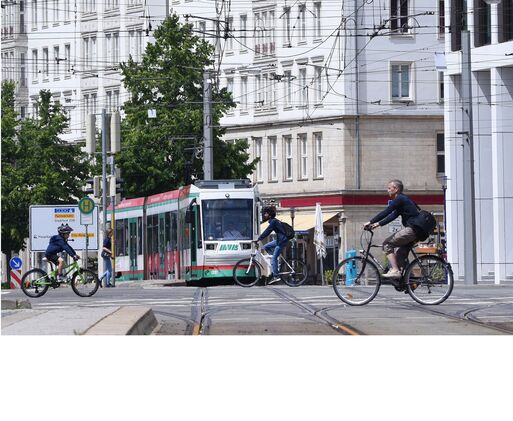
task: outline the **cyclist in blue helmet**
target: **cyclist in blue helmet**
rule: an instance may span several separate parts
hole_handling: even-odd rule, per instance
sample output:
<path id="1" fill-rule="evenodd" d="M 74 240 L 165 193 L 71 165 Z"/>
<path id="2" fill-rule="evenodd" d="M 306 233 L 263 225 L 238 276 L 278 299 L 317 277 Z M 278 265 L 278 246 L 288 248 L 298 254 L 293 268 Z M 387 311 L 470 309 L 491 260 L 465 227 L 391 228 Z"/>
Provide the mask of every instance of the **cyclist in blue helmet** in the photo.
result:
<path id="1" fill-rule="evenodd" d="M 62 224 L 58 228 L 58 234 L 51 237 L 49 241 L 49 244 L 45 252 L 45 257 L 51 262 L 58 266 L 58 281 L 62 281 L 63 277 L 62 273 L 64 266 L 64 259 L 57 254 L 64 251 L 70 255 L 74 259 L 78 261 L 79 257 L 75 251 L 68 243 L 68 241 L 70 234 L 73 230 L 68 224 Z"/>

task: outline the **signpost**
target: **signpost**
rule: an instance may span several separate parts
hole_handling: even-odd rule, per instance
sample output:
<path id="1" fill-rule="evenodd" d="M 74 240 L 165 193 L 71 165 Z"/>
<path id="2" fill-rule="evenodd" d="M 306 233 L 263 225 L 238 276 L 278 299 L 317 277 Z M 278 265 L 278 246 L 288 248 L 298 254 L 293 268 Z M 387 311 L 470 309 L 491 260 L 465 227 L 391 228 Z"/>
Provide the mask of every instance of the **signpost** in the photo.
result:
<path id="1" fill-rule="evenodd" d="M 86 238 L 85 245 L 86 249 L 85 256 L 85 261 L 84 265 L 87 270 L 88 258 L 89 239 L 88 232 L 88 226 L 93 224 L 93 212 L 95 207 L 95 203 L 92 199 L 88 197 L 84 197 L 79 201 L 78 205 L 80 212 L 80 224 L 85 226 L 85 232 Z"/>
<path id="2" fill-rule="evenodd" d="M 10 282 L 11 288 L 20 288 L 21 286 L 21 273 L 22 261 L 20 257 L 16 256 L 15 256 L 10 259 L 9 263 L 10 269 L 11 267 L 10 278 Z"/>

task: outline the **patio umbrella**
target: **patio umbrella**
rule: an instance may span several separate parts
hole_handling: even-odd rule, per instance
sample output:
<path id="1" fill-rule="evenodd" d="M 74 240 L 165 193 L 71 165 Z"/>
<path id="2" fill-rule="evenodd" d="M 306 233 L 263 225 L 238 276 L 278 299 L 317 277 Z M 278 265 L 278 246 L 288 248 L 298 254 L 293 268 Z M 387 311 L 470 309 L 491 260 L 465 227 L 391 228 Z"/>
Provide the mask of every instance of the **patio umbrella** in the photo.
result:
<path id="1" fill-rule="evenodd" d="M 318 202 L 316 205 L 315 219 L 314 240 L 314 246 L 315 244 L 317 258 L 320 260 L 321 278 L 322 285 L 324 285 L 323 262 L 323 258 L 325 258 L 327 254 L 326 249 L 326 242 L 325 235 L 323 229 L 323 222 L 321 206 Z"/>

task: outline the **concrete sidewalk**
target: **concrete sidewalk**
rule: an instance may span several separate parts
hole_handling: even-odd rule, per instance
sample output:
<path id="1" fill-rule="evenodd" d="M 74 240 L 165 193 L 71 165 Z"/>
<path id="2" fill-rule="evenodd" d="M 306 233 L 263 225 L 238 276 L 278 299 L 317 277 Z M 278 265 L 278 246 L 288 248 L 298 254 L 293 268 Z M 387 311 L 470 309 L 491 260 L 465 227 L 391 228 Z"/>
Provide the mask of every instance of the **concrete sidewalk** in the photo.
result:
<path id="1" fill-rule="evenodd" d="M 158 323 L 151 308 L 139 306 L 115 306 L 100 308 L 83 307 L 79 306 L 71 308 L 47 310 L 16 309 L 16 304 L 12 305 L 12 300 L 2 300 L 2 324 L 1 335 L 147 335 L 152 333 Z"/>

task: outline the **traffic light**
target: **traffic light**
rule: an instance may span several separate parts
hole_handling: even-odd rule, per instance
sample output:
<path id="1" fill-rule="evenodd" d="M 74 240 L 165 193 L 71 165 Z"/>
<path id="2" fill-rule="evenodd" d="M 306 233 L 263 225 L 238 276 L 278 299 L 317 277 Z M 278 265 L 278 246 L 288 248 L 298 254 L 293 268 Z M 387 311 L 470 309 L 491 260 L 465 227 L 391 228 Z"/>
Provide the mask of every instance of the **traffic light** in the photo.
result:
<path id="1" fill-rule="evenodd" d="M 96 129 L 95 114 L 87 114 L 85 123 L 86 127 L 86 152 L 89 154 L 94 154 L 96 150 Z"/>
<path id="2" fill-rule="evenodd" d="M 116 195 L 117 194 L 122 194 L 124 191 L 123 184 L 124 186 L 124 181 L 122 178 L 114 176 L 109 176 L 109 189 L 110 195 L 111 197 Z"/>
<path id="3" fill-rule="evenodd" d="M 101 195 L 101 177 L 99 176 L 95 176 L 91 178 L 88 178 L 86 181 L 87 186 L 83 191 L 87 194 L 93 194 L 95 198 L 96 197 L 100 197 Z"/>

